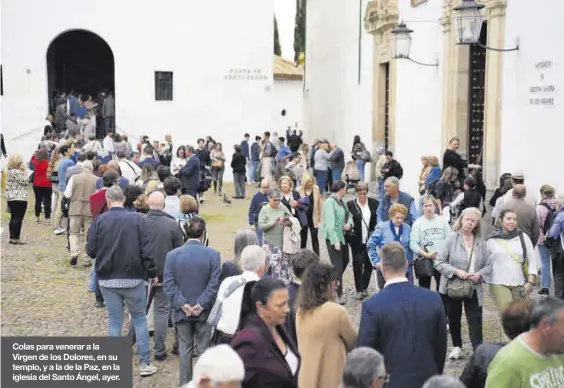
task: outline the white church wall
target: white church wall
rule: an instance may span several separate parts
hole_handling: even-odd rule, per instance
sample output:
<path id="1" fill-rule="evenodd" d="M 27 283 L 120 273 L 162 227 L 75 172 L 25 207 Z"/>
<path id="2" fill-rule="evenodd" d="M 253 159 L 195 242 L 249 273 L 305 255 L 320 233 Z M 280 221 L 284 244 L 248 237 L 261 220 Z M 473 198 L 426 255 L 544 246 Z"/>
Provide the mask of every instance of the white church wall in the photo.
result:
<path id="1" fill-rule="evenodd" d="M 532 6 L 526 2 L 508 2 L 506 22 L 505 47 L 513 47 L 517 37 L 519 41 L 519 52 L 506 52 L 503 56 L 503 93 L 501 147 L 501 172 L 522 171 L 526 177 L 527 187 L 537 195 L 541 184 L 552 184 L 560 194 L 564 192 L 564 152 L 564 133 L 562 127 L 564 120 L 564 48 L 561 44 L 561 38 L 564 34 L 564 28 L 560 15 L 564 14 L 564 2 L 541 0 Z"/>
<path id="2" fill-rule="evenodd" d="M 272 130 L 276 130 L 280 136 L 285 136 L 285 131 L 288 127 L 295 128 L 296 126 L 301 129 L 303 124 L 303 85 L 302 81 L 294 80 L 275 80 L 273 85 L 271 106 Z M 282 109 L 286 112 L 285 116 L 281 115 Z"/>
<path id="3" fill-rule="evenodd" d="M 418 61 L 431 64 L 439 61 L 439 67 L 427 67 L 416 64 L 406 59 L 397 59 L 395 130 L 395 145 L 394 156 L 402 165 L 404 173 L 401 183 L 402 190 L 412 194 L 417 193 L 417 182 L 421 168 L 420 157 L 424 155 L 435 155 L 441 162 L 443 152 L 441 135 L 442 87 L 442 72 L 440 60 L 442 44 L 442 29 L 438 21 L 442 11 L 442 2 L 436 1 L 429 1 L 413 8 L 410 0 L 399 0 L 400 19 L 406 23 L 407 27 L 413 30 L 410 57 Z"/>
<path id="4" fill-rule="evenodd" d="M 329 0 L 309 0 L 307 4 L 306 67 L 304 104 L 306 136 L 308 141 L 318 138 L 325 138 L 334 141 L 344 149 L 347 156 L 349 155 L 354 135 L 360 135 L 368 148 L 372 147 L 371 111 L 372 91 L 372 36 L 365 31 L 363 19 L 367 1 Z M 360 85 L 358 76 L 359 70 L 359 32 L 361 35 L 360 40 L 361 54 Z"/>
<path id="5" fill-rule="evenodd" d="M 51 41 L 62 32 L 72 29 L 83 29 L 96 33 L 105 40 L 113 51 L 115 63 L 116 125 L 135 135 L 145 134 L 156 139 L 162 139 L 166 133 L 171 133 L 175 144 L 194 144 L 197 138 L 209 135 L 225 144 L 227 153 L 231 155 L 231 145 L 240 142 L 243 133 L 260 134 L 272 123 L 270 109 L 273 63 L 272 59 L 273 29 L 272 17 L 274 9 L 272 0 L 245 0 L 245 6 L 231 0 L 199 1 L 170 0 L 166 7 L 142 6 L 133 0 L 123 1 L 100 0 L 86 12 L 75 12 L 76 4 L 69 0 L 52 0 L 46 3 L 29 0 L 7 0 L 2 2 L 3 7 L 1 20 L 4 74 L 4 93 L 2 127 L 11 152 L 19 152 L 28 157 L 40 132 L 13 142 L 14 137 L 37 127 L 48 111 L 46 54 Z M 155 101 L 154 71 L 173 71 L 174 86 L 173 101 Z M 225 80 L 231 69 L 258 70 L 266 76 L 266 80 Z"/>

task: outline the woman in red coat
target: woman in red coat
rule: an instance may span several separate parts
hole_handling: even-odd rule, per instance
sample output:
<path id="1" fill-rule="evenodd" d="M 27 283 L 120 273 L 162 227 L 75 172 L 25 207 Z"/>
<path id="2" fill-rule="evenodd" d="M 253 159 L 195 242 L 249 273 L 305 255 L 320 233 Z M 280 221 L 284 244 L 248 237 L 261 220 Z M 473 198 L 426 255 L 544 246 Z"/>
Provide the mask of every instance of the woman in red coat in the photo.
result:
<path id="1" fill-rule="evenodd" d="M 40 222 L 41 204 L 43 203 L 46 222 L 50 220 L 51 210 L 52 184 L 48 177 L 47 172 L 49 165 L 49 156 L 46 148 L 42 148 L 32 157 L 31 162 L 34 171 L 33 188 L 35 199 L 35 215 L 38 223 Z"/>

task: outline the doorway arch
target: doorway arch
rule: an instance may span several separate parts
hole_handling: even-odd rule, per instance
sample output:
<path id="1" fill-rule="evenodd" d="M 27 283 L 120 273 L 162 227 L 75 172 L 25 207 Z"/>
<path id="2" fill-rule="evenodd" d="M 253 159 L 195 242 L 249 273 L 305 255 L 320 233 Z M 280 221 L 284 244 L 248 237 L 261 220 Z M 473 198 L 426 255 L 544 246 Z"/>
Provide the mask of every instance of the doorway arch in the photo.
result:
<path id="1" fill-rule="evenodd" d="M 114 56 L 112 50 L 106 41 L 98 35 L 90 31 L 82 29 L 75 29 L 65 31 L 54 38 L 47 50 L 47 56 L 48 93 L 50 112 L 53 108 L 53 97 L 55 93 L 75 91 L 77 94 L 92 95 L 93 100 L 97 101 L 100 92 L 114 91 L 115 82 L 114 73 Z"/>

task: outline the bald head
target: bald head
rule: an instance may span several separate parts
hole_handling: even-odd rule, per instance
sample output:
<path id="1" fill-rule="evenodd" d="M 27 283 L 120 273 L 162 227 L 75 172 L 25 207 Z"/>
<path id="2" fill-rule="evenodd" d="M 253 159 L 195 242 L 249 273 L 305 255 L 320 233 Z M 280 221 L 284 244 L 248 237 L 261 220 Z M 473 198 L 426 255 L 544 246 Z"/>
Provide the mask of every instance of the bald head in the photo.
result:
<path id="1" fill-rule="evenodd" d="M 165 197 L 163 193 L 159 191 L 153 191 L 149 196 L 149 208 L 152 210 L 163 210 L 165 206 Z"/>
<path id="2" fill-rule="evenodd" d="M 518 184 L 514 186 L 513 191 L 513 198 L 518 199 L 524 199 L 526 196 L 526 189 L 525 185 L 522 184 Z"/>
<path id="3" fill-rule="evenodd" d="M 270 181 L 267 179 L 263 179 L 261 182 L 261 190 L 264 194 L 265 193 L 269 190 L 270 186 Z"/>

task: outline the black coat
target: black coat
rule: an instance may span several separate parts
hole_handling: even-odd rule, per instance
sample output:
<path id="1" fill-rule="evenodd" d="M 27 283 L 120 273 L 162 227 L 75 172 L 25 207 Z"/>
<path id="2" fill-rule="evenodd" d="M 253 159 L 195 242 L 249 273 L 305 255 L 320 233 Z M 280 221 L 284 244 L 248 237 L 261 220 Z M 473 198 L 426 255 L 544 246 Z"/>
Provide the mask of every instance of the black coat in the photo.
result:
<path id="1" fill-rule="evenodd" d="M 204 171 L 206 166 L 211 166 L 211 159 L 209 151 L 205 148 L 203 149 L 199 149 L 199 148 L 195 150 L 195 154 L 198 158 L 200 162 L 200 169 Z"/>
<path id="2" fill-rule="evenodd" d="M 499 343 L 488 343 L 486 344 L 482 344 L 478 346 L 466 365 L 465 368 L 460 377 L 461 382 L 465 384 L 466 388 L 484 388 L 486 382 L 488 367 L 498 352 L 504 345 Z"/>
<path id="3" fill-rule="evenodd" d="M 234 173 L 245 173 L 246 171 L 246 156 L 241 152 L 235 152 L 232 158 L 231 165 L 232 168 Z"/>
<path id="4" fill-rule="evenodd" d="M 353 218 L 353 227 L 355 232 L 353 236 L 349 238 L 349 243 L 353 252 L 361 249 L 362 241 L 362 226 L 363 220 L 361 212 L 359 208 L 356 204 L 356 199 L 347 202 L 347 206 L 351 213 Z M 370 222 L 368 224 L 368 239 L 375 229 L 378 222 L 377 217 L 377 209 L 380 203 L 375 199 L 368 197 L 368 204 L 371 214 Z"/>
<path id="5" fill-rule="evenodd" d="M 450 150 L 452 149 L 447 149 L 444 154 L 443 159 L 443 171 L 449 167 L 453 167 L 457 169 L 459 173 L 459 179 L 462 175 L 463 177 L 464 169 L 468 166 L 468 162 L 462 159 L 462 158 L 457 152 Z"/>
<path id="6" fill-rule="evenodd" d="M 297 339 L 296 316 L 296 307 L 297 299 L 300 287 L 300 284 L 294 281 L 292 281 L 287 287 L 289 295 L 289 307 L 290 311 L 287 315 L 285 325 L 286 330 L 293 340 L 296 345 L 297 343 Z"/>
<path id="7" fill-rule="evenodd" d="M 158 282 L 162 282 L 166 255 L 167 253 L 184 244 L 183 234 L 178 223 L 175 218 L 160 210 L 149 210 L 145 218 L 147 225 L 147 234 L 151 244 L 151 251 L 157 271 Z"/>
<path id="8" fill-rule="evenodd" d="M 389 162 L 385 163 L 385 164 L 382 169 L 387 169 L 390 171 L 388 172 L 383 174 L 383 178 L 384 180 L 391 177 L 396 177 L 399 181 L 403 176 L 403 169 L 401 165 L 397 160 L 394 159 Z"/>

